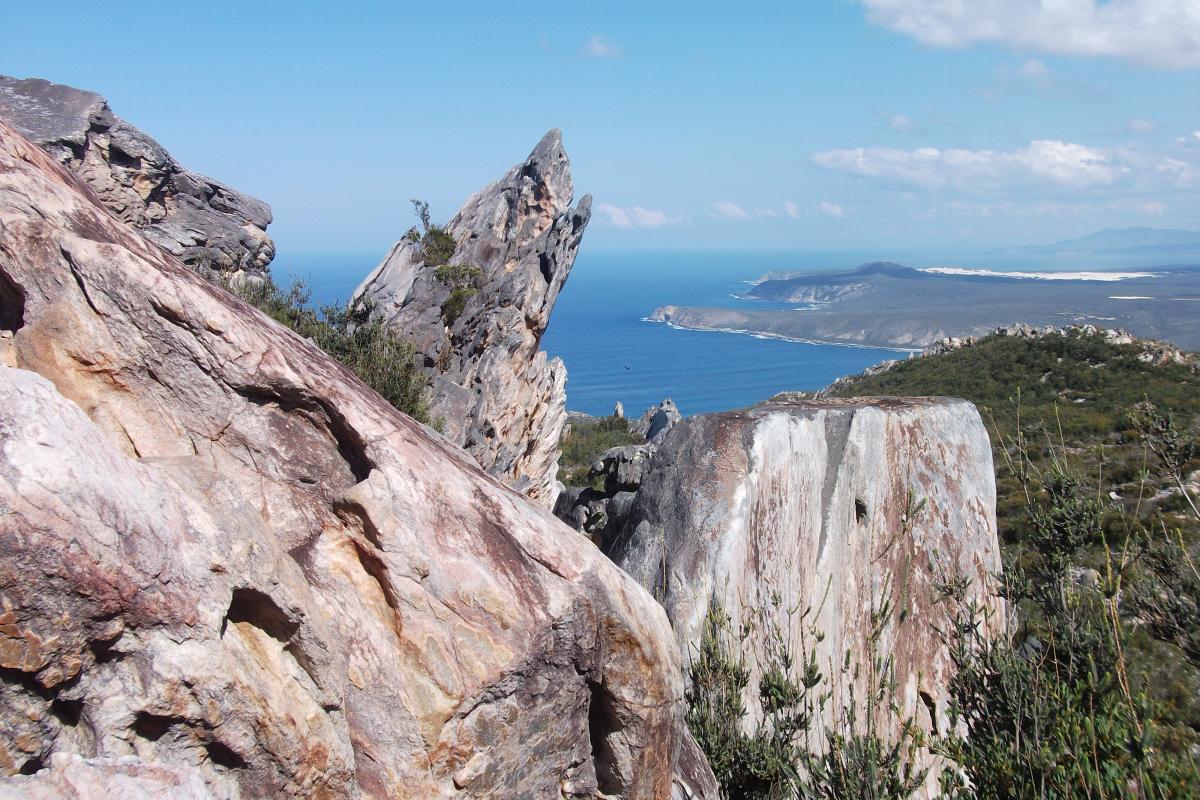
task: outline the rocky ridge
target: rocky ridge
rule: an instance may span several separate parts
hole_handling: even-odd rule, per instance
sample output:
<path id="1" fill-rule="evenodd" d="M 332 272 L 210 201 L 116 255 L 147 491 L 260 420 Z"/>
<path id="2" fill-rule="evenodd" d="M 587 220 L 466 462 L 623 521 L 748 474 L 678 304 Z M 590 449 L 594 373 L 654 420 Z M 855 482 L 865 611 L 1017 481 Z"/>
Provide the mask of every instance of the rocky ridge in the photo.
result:
<path id="1" fill-rule="evenodd" d="M 86 798 L 132 781 L 154 796 L 195 796 L 196 777 L 215 797 L 715 797 L 712 777 L 682 724 L 680 658 L 667 619 L 645 591 L 551 515 L 483 474 L 466 457 L 397 411 L 315 347 L 199 277 L 114 217 L 69 171 L 0 122 L 0 564 L 0 770 L 12 777 L 1 790 L 34 797 L 90 781 Z"/>
<path id="2" fill-rule="evenodd" d="M 444 310 L 453 290 L 440 278 L 434 265 L 425 263 L 420 243 L 407 238 L 396 245 L 356 290 L 355 299 L 368 300 L 387 323 L 415 343 L 432 377 L 431 419 L 442 421 L 445 437 L 468 452 L 487 472 L 545 505 L 552 506 L 556 495 L 558 441 L 565 421 L 565 368 L 560 359 L 550 359 L 538 348 L 558 295 L 570 273 L 590 212 L 590 195 L 573 207 L 573 187 L 569 163 L 559 131 L 552 130 L 539 142 L 526 161 L 512 168 L 503 178 L 472 196 L 445 228 L 456 244 L 451 263 L 480 269 L 472 292 L 455 318 L 447 320 Z"/>
<path id="3" fill-rule="evenodd" d="M 1116 345 L 1136 345 L 1140 351 L 1138 359 L 1144 363 L 1159 365 L 1172 364 L 1189 365 L 1200 369 L 1200 356 L 1181 349 L 1168 342 L 1140 338 L 1123 329 L 1105 329 L 1092 325 L 1044 326 L 1038 327 L 1020 323 L 1005 326 L 1000 326 L 982 336 L 946 337 L 910 357 L 936 356 L 966 348 L 974 347 L 987 336 L 999 336 L 1029 339 L 1037 339 L 1052 335 L 1082 335 L 1087 336 L 1102 335 L 1108 343 Z M 815 394 L 816 397 L 830 397 L 854 383 L 861 377 L 884 374 L 903 362 L 897 359 L 884 361 L 868 368 L 859 375 L 843 376 Z M 807 393 L 783 393 L 778 398 L 807 396 Z"/>
<path id="4" fill-rule="evenodd" d="M 189 266 L 216 271 L 227 276 L 263 276 L 275 254 L 275 245 L 265 231 L 273 217 L 269 205 L 183 167 L 154 139 L 114 114 L 101 95 L 38 79 L 22 79 L 0 76 L 0 118 L 81 178 L 112 213 Z"/>

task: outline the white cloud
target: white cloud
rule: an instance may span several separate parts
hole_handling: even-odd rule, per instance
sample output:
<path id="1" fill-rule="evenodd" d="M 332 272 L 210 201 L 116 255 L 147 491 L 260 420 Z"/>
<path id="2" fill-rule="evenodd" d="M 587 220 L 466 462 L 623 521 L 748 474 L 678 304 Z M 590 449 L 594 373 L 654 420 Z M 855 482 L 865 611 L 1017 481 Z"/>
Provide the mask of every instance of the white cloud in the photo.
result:
<path id="1" fill-rule="evenodd" d="M 655 229 L 674 225 L 682 221 L 680 217 L 674 217 L 661 210 L 655 209 L 649 209 L 639 206 L 624 208 L 614 205 L 601 203 L 596 205 L 596 210 L 604 216 L 609 224 L 615 227 L 628 230 L 637 229 Z"/>
<path id="2" fill-rule="evenodd" d="M 786 201 L 784 204 L 785 211 L 790 218 L 797 219 L 800 217 L 799 209 L 796 203 L 792 201 Z"/>
<path id="3" fill-rule="evenodd" d="M 767 208 L 759 208 L 754 210 L 754 215 L 761 217 L 776 218 L 779 216 L 778 212 L 773 209 Z"/>
<path id="4" fill-rule="evenodd" d="M 1164 203 L 1157 201 L 1149 201 L 1142 204 L 1141 208 L 1142 212 L 1150 216 L 1158 217 L 1164 215 L 1168 208 Z"/>
<path id="5" fill-rule="evenodd" d="M 859 0 L 866 8 L 868 20 L 933 46 L 959 48 L 978 42 L 994 42 L 1021 50 L 1075 56 L 1110 56 L 1160 68 L 1200 67 L 1200 4 L 1193 0 L 969 0 Z"/>
<path id="6" fill-rule="evenodd" d="M 887 148 L 860 148 L 820 152 L 813 157 L 816 165 L 865 177 L 882 179 L 929 188 L 956 186 L 968 188 L 986 184 L 1000 184 L 1023 180 L 1027 182 L 1045 182 L 1076 188 L 1111 184 L 1132 169 L 1111 151 L 1055 140 L 1035 140 L 1026 147 L 1015 151 L 921 148 L 914 150 Z"/>
<path id="7" fill-rule="evenodd" d="M 840 219 L 845 217 L 845 210 L 841 205 L 825 201 L 818 203 L 818 210 L 827 216 Z"/>
<path id="8" fill-rule="evenodd" d="M 1178 143 L 1187 147 L 1200 147 L 1200 130 L 1198 130 L 1180 138 Z"/>
<path id="9" fill-rule="evenodd" d="M 1036 58 L 1030 58 L 1021 64 L 1016 73 L 1039 88 L 1048 88 L 1051 84 L 1052 74 L 1050 68 L 1046 66 L 1044 62 Z"/>
<path id="10" fill-rule="evenodd" d="M 902 114 L 892 114 L 888 119 L 888 123 L 893 130 L 902 133 L 912 133 L 918 129 L 917 124 L 910 118 Z"/>
<path id="11" fill-rule="evenodd" d="M 585 43 L 581 51 L 582 56 L 589 58 L 613 59 L 622 57 L 623 53 L 621 46 L 601 35 L 596 34 L 591 36 Z"/>
<path id="12" fill-rule="evenodd" d="M 1152 120 L 1138 118 L 1131 120 L 1128 125 L 1128 131 L 1141 134 L 1152 133 L 1156 130 L 1156 125 Z"/>
<path id="13" fill-rule="evenodd" d="M 720 201 L 712 204 L 713 209 L 718 216 L 728 219 L 745 219 L 749 217 L 748 212 L 738 204 L 728 201 Z"/>

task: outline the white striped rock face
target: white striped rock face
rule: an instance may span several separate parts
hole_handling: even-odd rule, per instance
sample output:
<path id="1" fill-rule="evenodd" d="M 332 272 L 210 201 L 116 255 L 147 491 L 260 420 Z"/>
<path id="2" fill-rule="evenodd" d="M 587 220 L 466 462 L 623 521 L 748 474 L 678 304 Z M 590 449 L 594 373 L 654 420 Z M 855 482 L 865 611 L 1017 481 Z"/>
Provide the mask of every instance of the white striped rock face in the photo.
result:
<path id="1" fill-rule="evenodd" d="M 994 473 L 988 436 L 974 406 L 961 400 L 880 398 L 768 404 L 748 410 L 688 418 L 668 433 L 643 484 L 625 534 L 607 547 L 613 559 L 661 599 L 686 657 L 696 649 L 710 598 L 719 598 L 736 622 L 754 610 L 772 608 L 772 593 L 779 592 L 782 609 L 815 609 L 807 621 L 775 611 L 776 621 L 795 644 L 813 623 L 827 636 L 817 649 L 827 676 L 849 650 L 854 660 L 867 664 L 869 617 L 889 588 L 898 606 L 881 642 L 881 650 L 894 652 L 902 707 L 927 729 L 947 725 L 947 683 L 953 665 L 934 628 L 944 628 L 948 609 L 934 600 L 935 573 L 971 576 L 976 596 L 984 600 L 986 579 L 1001 568 L 996 530 Z M 908 527 L 902 522 L 910 492 L 926 504 Z M 845 700 L 847 685 L 838 683 L 834 705 Z M 755 635 L 749 645 L 761 653 L 764 639 Z"/>
<path id="2" fill-rule="evenodd" d="M 559 438 L 566 419 L 565 398 L 566 369 L 560 359 L 550 359 L 539 347 L 558 295 L 568 277 L 590 215 L 591 197 L 585 195 L 574 208 L 570 165 L 558 130 L 552 130 L 539 142 L 525 162 L 513 167 L 504 177 L 470 197 L 446 227 L 458 246 L 452 262 L 480 267 L 479 287 L 451 326 L 443 323 L 440 309 L 450 292 L 420 260 L 419 249 L 407 241 L 399 242 L 357 289 L 354 297 L 372 300 L 383 318 L 417 346 L 432 377 L 431 419 L 442 420 L 445 436 L 468 452 L 488 473 L 550 508 L 555 504 Z"/>
<path id="3" fill-rule="evenodd" d="M 46 769 L 33 778 L 13 777 L 0 796 L 66 795 L 57 788 L 96 771 L 113 785 L 136 782 L 148 796 L 196 797 L 196 776 L 214 797 L 275 798 L 593 797 L 597 791 L 628 798 L 667 798 L 678 776 L 704 787 L 707 770 L 682 726 L 680 657 L 664 613 L 644 590 L 545 510 L 487 476 L 467 457 L 397 411 L 312 345 L 206 282 L 116 219 L 45 153 L 0 122 L 0 776 Z M 178 792 L 156 788 L 176 780 Z"/>

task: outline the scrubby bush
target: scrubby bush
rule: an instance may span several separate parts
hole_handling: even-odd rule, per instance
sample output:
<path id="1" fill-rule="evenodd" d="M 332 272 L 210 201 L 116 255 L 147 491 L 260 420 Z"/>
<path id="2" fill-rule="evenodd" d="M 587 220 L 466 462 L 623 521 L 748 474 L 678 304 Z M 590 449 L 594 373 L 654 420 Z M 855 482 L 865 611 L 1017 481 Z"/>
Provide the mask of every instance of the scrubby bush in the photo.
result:
<path id="1" fill-rule="evenodd" d="M 405 234 L 405 239 L 417 245 L 422 262 L 426 267 L 434 270 L 434 278 L 450 292 L 441 305 L 441 316 L 446 326 L 451 326 L 461 315 L 469 298 L 478 293 L 477 283 L 482 273 L 482 269 L 475 265 L 449 263 L 456 251 L 456 242 L 445 227 L 432 224 L 428 203 L 413 198 L 412 202 L 420 223 L 420 229 L 414 226 Z"/>
<path id="2" fill-rule="evenodd" d="M 226 285 L 237 296 L 308 339 L 348 368 L 395 407 L 421 422 L 428 423 L 428 381 L 419 366 L 415 348 L 373 315 L 373 308 L 369 301 L 326 307 L 319 312 L 310 307 L 310 292 L 302 281 L 293 282 L 285 291 L 268 279 L 261 281 L 242 281 Z"/>
<path id="3" fill-rule="evenodd" d="M 585 421 L 572 421 L 560 441 L 560 478 L 566 486 L 586 486 L 590 468 L 606 450 L 621 446 L 644 443 L 644 437 L 630 430 L 629 421 L 622 417 L 606 417 Z"/>
<path id="4" fill-rule="evenodd" d="M 786 609 L 777 593 L 766 608 L 751 610 L 745 622 L 736 627 L 718 599 L 709 606 L 698 649 L 688 669 L 687 721 L 692 734 L 707 757 L 726 799 L 733 800 L 905 800 L 923 785 L 927 771 L 916 767 L 916 756 L 924 740 L 913 719 L 899 717 L 893 657 L 882 648 L 883 633 L 896 617 L 890 591 L 887 587 L 871 612 L 867 653 L 844 652 L 837 667 L 822 667 L 815 652 L 824 635 L 807 621 L 816 615 L 816 609 Z M 849 697 L 844 707 L 831 708 L 834 681 L 840 682 Z M 760 632 L 762 650 L 751 657 L 746 643 L 752 631 Z M 750 657 L 757 658 L 761 676 L 757 686 L 751 687 Z M 783 630 L 808 631 L 792 643 Z M 754 709 L 746 707 L 746 696 L 751 696 Z"/>

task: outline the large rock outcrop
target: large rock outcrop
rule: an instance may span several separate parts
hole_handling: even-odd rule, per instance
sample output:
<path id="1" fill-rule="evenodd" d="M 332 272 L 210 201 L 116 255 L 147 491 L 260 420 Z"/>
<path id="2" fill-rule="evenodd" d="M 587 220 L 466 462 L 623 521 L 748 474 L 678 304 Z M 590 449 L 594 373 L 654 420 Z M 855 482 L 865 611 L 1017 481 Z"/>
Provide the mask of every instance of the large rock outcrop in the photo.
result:
<path id="1" fill-rule="evenodd" d="M 275 245 L 265 231 L 273 216 L 267 204 L 184 168 L 154 139 L 115 115 L 101 95 L 38 79 L 18 79 L 0 76 L 0 117 L 85 181 L 110 211 L 188 265 L 231 275 L 263 276 L 275 253 Z"/>
<path id="2" fill-rule="evenodd" d="M 623 532 L 604 545 L 615 561 L 657 596 L 666 609 L 685 657 L 696 651 L 711 600 L 717 599 L 737 623 L 765 609 L 791 644 L 813 640 L 812 627 L 826 634 L 817 648 L 820 666 L 835 679 L 826 725 L 848 697 L 850 685 L 837 669 L 846 654 L 865 670 L 874 652 L 894 654 L 901 710 L 924 726 L 945 731 L 952 660 L 939 635 L 950 610 L 937 602 L 938 575 L 970 577 L 974 598 L 991 604 L 987 582 L 1001 567 L 996 527 L 994 474 L 988 436 L 975 407 L 962 400 L 877 398 L 765 404 L 748 410 L 690 417 L 672 427 L 647 469 Z M 876 650 L 870 643 L 871 617 L 890 594 L 895 606 Z M 769 628 L 760 624 L 749 637 L 751 669 L 756 672 L 769 649 Z M 930 773 L 928 791 L 936 788 L 936 774 Z"/>
<path id="3" fill-rule="evenodd" d="M 664 613 L 644 590 L 548 512 L 488 477 L 460 453 L 399 412 L 314 346 L 207 282 L 112 216 L 78 180 L 41 150 L 0 122 L 0 538 L 0 771 L 15 776 L 3 791 L 63 796 L 79 775 L 96 787 L 134 781 L 148 793 L 195 796 L 194 773 L 215 798 L 595 797 L 668 798 L 685 781 L 711 797 L 711 776 L 682 725 L 680 657 Z"/>
<path id="4" fill-rule="evenodd" d="M 557 298 L 571 270 L 590 213 L 591 197 L 586 196 L 573 208 L 573 183 L 560 132 L 553 129 L 541 140 L 525 162 L 512 168 L 502 179 L 472 196 L 445 228 L 457 244 L 451 263 L 479 267 L 477 286 L 456 318 L 447 323 L 442 310 L 452 291 L 425 262 L 419 243 L 407 239 L 398 243 L 357 289 L 354 298 L 371 300 L 382 317 L 416 345 L 432 375 L 431 419 L 441 420 L 446 438 L 462 447 L 490 474 L 549 507 L 555 502 L 559 439 L 565 420 L 565 368 L 560 359 L 550 359 L 538 348 Z"/>

